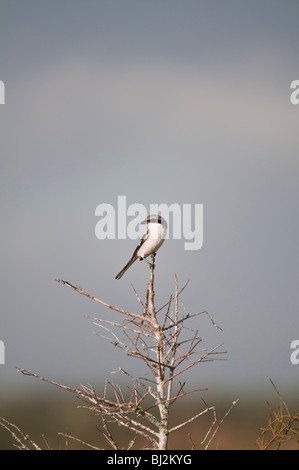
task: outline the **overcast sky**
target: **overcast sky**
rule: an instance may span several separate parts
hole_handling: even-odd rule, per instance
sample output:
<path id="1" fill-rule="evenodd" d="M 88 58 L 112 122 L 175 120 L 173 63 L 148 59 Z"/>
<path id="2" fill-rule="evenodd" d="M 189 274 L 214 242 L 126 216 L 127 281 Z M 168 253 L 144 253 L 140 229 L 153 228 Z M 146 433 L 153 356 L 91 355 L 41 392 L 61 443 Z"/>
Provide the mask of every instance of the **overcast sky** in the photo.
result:
<path id="1" fill-rule="evenodd" d="M 281 388 L 294 391 L 298 387 L 299 367 L 290 363 L 291 341 L 299 339 L 298 290 L 299 105 L 290 104 L 291 82 L 299 77 L 298 52 L 299 1 L 176 1 L 91 0 L 35 1 L 0 0 L 0 79 L 5 83 L 5 105 L 0 105 L 1 177 L 1 289 L 0 338 L 6 345 L 5 365 L 0 365 L 1 390 L 10 390 L 15 383 L 26 388 L 30 379 L 17 375 L 15 365 L 75 385 L 84 381 L 95 384 L 121 366 L 142 371 L 141 364 L 130 363 L 112 346 L 92 333 L 97 329 L 85 315 L 119 319 L 117 313 L 104 309 L 55 282 L 55 278 L 63 278 L 110 303 L 137 311 L 138 305 L 129 280 L 144 298 L 148 274 L 147 263 L 135 263 L 119 282 L 113 278 L 130 257 L 136 245 L 132 240 L 97 240 L 95 208 L 102 203 L 112 204 L 117 214 L 118 195 L 126 196 L 127 206 L 137 202 L 147 207 L 151 204 L 203 204 L 203 247 L 195 251 L 184 251 L 184 240 L 167 240 L 156 257 L 156 284 L 157 304 L 163 304 L 173 291 L 175 272 L 181 285 L 191 280 L 181 299 L 189 312 L 208 310 L 223 332 L 215 330 L 206 317 L 199 318 L 195 326 L 202 334 L 204 347 L 213 347 L 222 342 L 228 360 L 194 368 L 192 379 L 201 387 L 219 384 L 223 389 L 234 390 L 251 385 L 258 389 L 269 387 L 269 377 Z"/>

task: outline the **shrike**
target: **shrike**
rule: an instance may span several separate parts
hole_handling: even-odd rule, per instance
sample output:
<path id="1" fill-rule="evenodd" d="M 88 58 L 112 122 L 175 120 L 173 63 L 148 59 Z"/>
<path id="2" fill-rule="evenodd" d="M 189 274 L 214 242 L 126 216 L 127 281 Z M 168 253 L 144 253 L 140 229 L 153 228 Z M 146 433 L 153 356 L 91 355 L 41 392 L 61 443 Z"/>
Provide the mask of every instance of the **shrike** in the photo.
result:
<path id="1" fill-rule="evenodd" d="M 140 241 L 140 242 L 134 252 L 132 257 L 129 261 L 124 267 L 115 277 L 115 279 L 120 279 L 130 266 L 139 258 L 142 260 L 146 258 L 150 255 L 157 252 L 163 243 L 166 235 L 167 225 L 166 221 L 159 215 L 149 215 L 141 224 L 147 224 L 147 231 Z"/>

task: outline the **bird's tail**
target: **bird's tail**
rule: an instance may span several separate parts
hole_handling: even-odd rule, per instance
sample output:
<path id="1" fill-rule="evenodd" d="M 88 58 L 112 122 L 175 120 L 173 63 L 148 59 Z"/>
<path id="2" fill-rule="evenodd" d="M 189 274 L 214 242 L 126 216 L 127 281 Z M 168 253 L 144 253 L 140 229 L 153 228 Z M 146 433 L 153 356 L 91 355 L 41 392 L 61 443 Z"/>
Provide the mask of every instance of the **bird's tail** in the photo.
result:
<path id="1" fill-rule="evenodd" d="M 132 257 L 129 261 L 124 267 L 115 277 L 115 279 L 120 279 L 129 268 L 135 261 L 138 258 Z"/>

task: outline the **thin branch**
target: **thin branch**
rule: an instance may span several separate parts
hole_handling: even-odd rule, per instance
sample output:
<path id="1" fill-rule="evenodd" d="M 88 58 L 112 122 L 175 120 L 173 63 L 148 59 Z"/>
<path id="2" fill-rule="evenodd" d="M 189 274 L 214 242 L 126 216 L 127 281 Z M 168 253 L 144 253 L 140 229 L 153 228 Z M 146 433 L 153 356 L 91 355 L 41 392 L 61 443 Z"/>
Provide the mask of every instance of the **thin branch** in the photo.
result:
<path id="1" fill-rule="evenodd" d="M 179 292 L 178 291 L 174 297 L 173 297 L 167 302 L 159 308 L 156 312 L 156 314 L 160 312 L 162 310 L 168 305 L 174 301 L 184 290 L 188 284 L 189 283 L 189 279 L 181 289 Z"/>
<path id="2" fill-rule="evenodd" d="M 211 408 L 207 408 L 201 412 L 200 412 L 189 419 L 178 425 L 170 429 L 169 432 L 170 433 L 174 431 L 176 431 L 182 427 L 185 426 L 193 421 L 204 414 L 213 409 L 213 407 L 209 407 Z"/>
<path id="3" fill-rule="evenodd" d="M 70 435 L 67 433 L 60 432 L 57 434 L 65 437 L 76 441 L 81 443 L 81 444 L 85 445 L 90 448 L 96 450 L 102 450 L 102 449 L 92 445 L 80 439 Z"/>
<path id="4" fill-rule="evenodd" d="M 169 400 L 168 398 L 164 400 L 159 402 L 160 404 L 164 404 L 166 403 L 170 405 L 171 404 L 178 399 L 189 394 L 201 391 L 206 391 L 209 389 L 207 388 L 200 388 L 202 389 L 197 389 L 186 392 L 183 393 L 170 398 Z M 145 409 L 145 411 L 147 411 L 157 406 L 157 403 L 154 404 Z"/>
<path id="5" fill-rule="evenodd" d="M 22 443 L 22 438 L 26 443 L 26 441 L 32 445 L 35 450 L 41 450 L 41 448 L 33 441 L 29 438 L 29 436 L 24 434 L 15 424 L 11 423 L 4 418 L 0 416 L 0 425 L 6 429 L 12 436 L 19 445 L 15 445 L 21 450 L 30 450 L 30 449 L 23 441 Z"/>
<path id="6" fill-rule="evenodd" d="M 221 346 L 223 345 L 221 344 L 220 344 L 208 352 L 203 356 L 197 360 L 193 362 L 184 368 L 177 372 L 167 379 L 165 380 L 165 384 L 166 383 L 170 380 L 189 369 L 195 365 L 201 362 L 204 362 L 208 355 L 212 354 L 215 350 Z"/>
<path id="7" fill-rule="evenodd" d="M 239 400 L 239 399 L 232 401 L 232 404 L 218 424 L 213 433 L 206 446 L 205 447 L 205 451 L 209 446 L 210 444 L 213 439 L 226 418 L 232 409 L 236 404 Z M 206 435 L 205 436 L 202 442 L 202 444 L 205 442 L 213 427 L 216 423 L 217 422 L 216 417 L 216 413 L 215 415 L 215 419 Z"/>
<path id="8" fill-rule="evenodd" d="M 62 284 L 73 289 L 74 290 L 78 293 L 87 297 L 94 301 L 103 305 L 108 308 L 128 316 L 151 323 L 151 320 L 141 315 L 135 314 L 131 312 L 127 311 L 124 310 L 107 303 L 84 291 L 79 287 L 73 285 L 66 281 L 58 279 L 56 279 L 57 282 Z"/>

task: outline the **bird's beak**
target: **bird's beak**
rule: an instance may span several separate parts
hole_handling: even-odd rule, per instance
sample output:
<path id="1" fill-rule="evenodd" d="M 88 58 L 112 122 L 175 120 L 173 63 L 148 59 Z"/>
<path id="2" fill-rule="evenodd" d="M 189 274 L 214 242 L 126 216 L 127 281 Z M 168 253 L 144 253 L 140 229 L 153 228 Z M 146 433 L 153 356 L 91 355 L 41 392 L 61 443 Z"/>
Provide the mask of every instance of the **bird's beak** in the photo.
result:
<path id="1" fill-rule="evenodd" d="M 147 224 L 148 222 L 148 220 L 146 219 L 142 221 L 141 224 Z"/>

